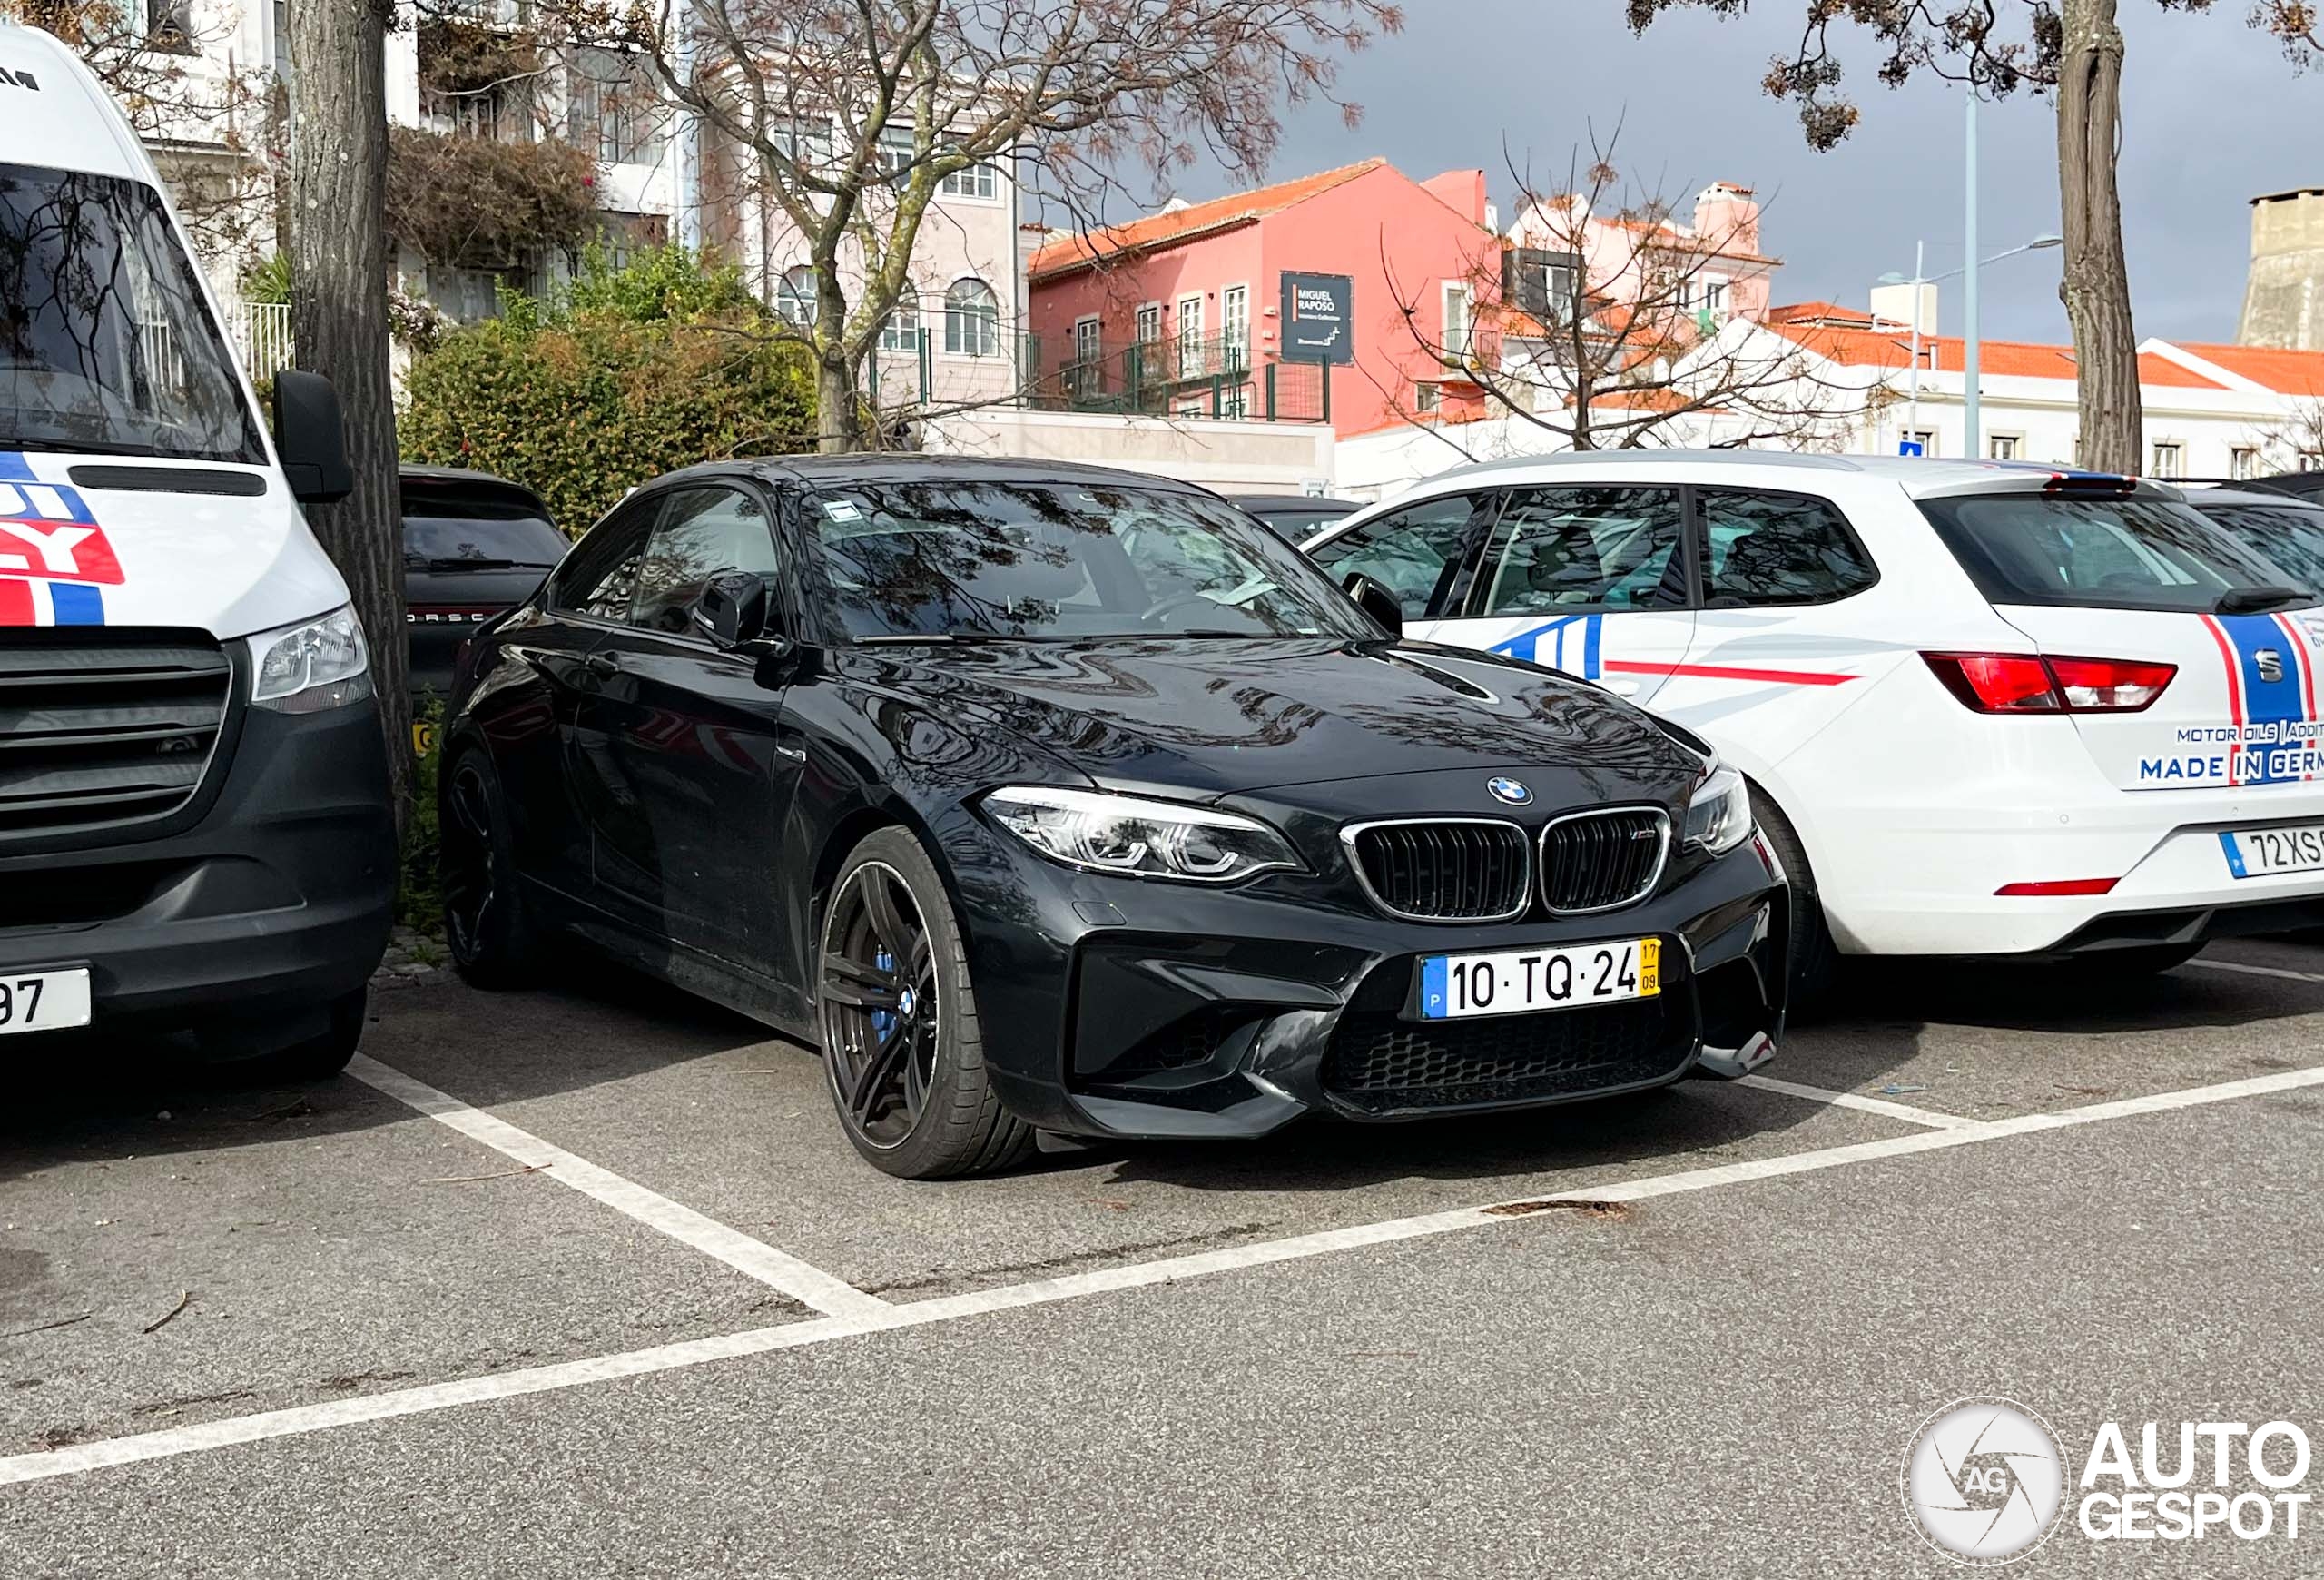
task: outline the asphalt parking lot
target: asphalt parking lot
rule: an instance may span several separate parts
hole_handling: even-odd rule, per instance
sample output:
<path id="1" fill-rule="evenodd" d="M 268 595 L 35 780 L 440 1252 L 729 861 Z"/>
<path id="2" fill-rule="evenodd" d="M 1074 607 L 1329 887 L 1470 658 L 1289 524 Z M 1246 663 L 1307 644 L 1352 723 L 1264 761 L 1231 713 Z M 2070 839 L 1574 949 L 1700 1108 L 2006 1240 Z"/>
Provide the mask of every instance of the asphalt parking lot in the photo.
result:
<path id="1" fill-rule="evenodd" d="M 1766 1082 L 1708 1084 L 1512 1119 L 1382 1129 L 1306 1126 L 1253 1147 L 1143 1147 L 1058 1155 L 993 1180 L 910 1186 L 871 1170 L 837 1133 L 812 1056 L 722 1012 L 625 980 L 488 997 L 443 975 L 384 988 L 355 1071 L 314 1087 L 257 1088 L 182 1071 L 157 1050 L 96 1050 L 67 1070 L 18 1068 L 0 1127 L 0 1575 L 1618 1575 L 1949 1574 L 1901 1507 L 1897 1467 L 1917 1423 L 1962 1395 L 2003 1394 L 2037 1407 L 2070 1445 L 2104 1419 L 2324 1419 L 2315 1318 L 2324 1274 L 2324 948 L 2258 941 L 2223 947 L 2152 983 L 2005 973 L 1882 972 L 1792 1038 Z M 2314 1574 L 2301 1541 L 2095 1543 L 2069 1521 L 2021 1573 Z"/>

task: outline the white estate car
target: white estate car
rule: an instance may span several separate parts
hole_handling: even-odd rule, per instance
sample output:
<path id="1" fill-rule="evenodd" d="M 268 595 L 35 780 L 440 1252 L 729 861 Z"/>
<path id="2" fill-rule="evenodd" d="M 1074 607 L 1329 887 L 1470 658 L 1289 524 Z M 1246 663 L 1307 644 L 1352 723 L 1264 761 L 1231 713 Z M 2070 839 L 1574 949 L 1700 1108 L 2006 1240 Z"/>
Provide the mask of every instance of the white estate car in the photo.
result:
<path id="1" fill-rule="evenodd" d="M 1794 961 L 1802 987 L 1817 985 L 1837 949 L 1849 954 L 2014 955 L 2102 952 L 2121 967 L 2164 969 L 2215 936 L 2324 923 L 2324 755 L 2318 751 L 2317 666 L 2324 628 L 2317 596 L 2164 487 L 2119 477 L 2006 464 L 1730 451 L 1583 452 L 1465 467 L 1333 526 L 1304 547 L 1336 577 L 1364 573 L 1396 595 L 1408 636 L 1513 655 L 1582 676 L 1698 733 L 1751 780 L 1760 821 L 1795 883 Z"/>

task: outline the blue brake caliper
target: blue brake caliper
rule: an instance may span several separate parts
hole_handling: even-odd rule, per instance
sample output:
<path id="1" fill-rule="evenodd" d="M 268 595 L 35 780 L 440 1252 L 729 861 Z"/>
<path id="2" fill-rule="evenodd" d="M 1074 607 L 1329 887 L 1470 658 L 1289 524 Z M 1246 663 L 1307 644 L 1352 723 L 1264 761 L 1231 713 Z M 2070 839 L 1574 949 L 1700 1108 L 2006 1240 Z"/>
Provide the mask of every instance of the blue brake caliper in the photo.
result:
<path id="1" fill-rule="evenodd" d="M 898 1019 L 894 1011 L 878 1010 L 872 1012 L 872 1021 L 876 1038 L 882 1042 L 886 1040 Z M 881 948 L 875 954 L 874 964 L 880 971 L 892 973 L 896 967 L 892 954 Z"/>

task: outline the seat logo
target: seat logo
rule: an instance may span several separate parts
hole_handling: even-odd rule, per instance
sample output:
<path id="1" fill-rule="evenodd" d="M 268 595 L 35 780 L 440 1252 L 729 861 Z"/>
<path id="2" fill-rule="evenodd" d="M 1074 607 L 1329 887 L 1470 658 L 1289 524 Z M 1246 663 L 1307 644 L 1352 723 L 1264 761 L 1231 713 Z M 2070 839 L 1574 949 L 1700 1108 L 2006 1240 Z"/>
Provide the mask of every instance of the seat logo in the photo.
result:
<path id="1" fill-rule="evenodd" d="M 2254 661 L 2260 679 L 2266 683 L 2280 683 L 2285 676 L 2280 654 L 2274 648 L 2259 648 L 2254 655 Z"/>
<path id="2" fill-rule="evenodd" d="M 1488 790 L 1497 799 L 1510 805 L 1526 805 L 1533 799 L 1531 789 L 1521 780 L 1505 776 L 1495 776 L 1488 781 Z"/>

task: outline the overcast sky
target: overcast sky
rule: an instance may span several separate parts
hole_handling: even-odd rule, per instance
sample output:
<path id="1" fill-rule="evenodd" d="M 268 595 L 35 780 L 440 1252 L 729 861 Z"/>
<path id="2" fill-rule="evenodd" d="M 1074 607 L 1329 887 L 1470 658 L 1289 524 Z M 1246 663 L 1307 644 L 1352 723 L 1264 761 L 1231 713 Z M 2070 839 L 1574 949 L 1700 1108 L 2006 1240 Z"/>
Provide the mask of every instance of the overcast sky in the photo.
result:
<path id="1" fill-rule="evenodd" d="M 1826 299 L 1860 307 L 1879 273 L 1911 271 L 1915 238 L 1926 240 L 1931 275 L 1959 266 L 1964 207 L 1961 90 L 1932 80 L 1893 93 L 1877 84 L 1860 48 L 1848 73 L 1864 121 L 1834 153 L 1807 150 L 1792 108 L 1765 96 L 1758 84 L 1770 57 L 1796 38 L 1805 0 L 1757 0 L 1746 20 L 1723 23 L 1708 15 L 1671 15 L 1638 39 L 1622 25 L 1622 0 L 1405 0 L 1407 28 L 1349 62 L 1341 86 L 1366 113 L 1351 135 L 1326 106 L 1295 115 L 1269 177 L 1280 179 L 1380 153 L 1416 179 L 1455 167 L 1484 167 L 1505 217 L 1512 187 L 1502 145 L 1540 172 L 1561 168 L 1591 123 L 1609 128 L 1627 113 L 1621 163 L 1685 195 L 1718 178 L 1755 186 L 1768 204 L 1762 243 L 1787 262 L 1777 279 L 1777 301 Z M 2193 341 L 2232 340 L 2245 277 L 2251 195 L 2324 181 L 2324 74 L 2297 77 L 2270 42 L 2243 26 L 2244 5 L 2226 0 L 2209 17 L 2167 15 L 2151 0 L 2122 0 L 2128 45 L 2122 181 L 2130 273 L 2139 332 Z M 1989 256 L 2058 226 L 2053 114 L 2046 102 L 2023 97 L 1982 110 L 1983 252 Z M 2064 341 L 2069 335 L 2056 295 L 2057 251 L 2016 257 L 1984 272 L 1984 332 L 1994 338 Z M 1961 331 L 1958 281 L 1942 286 L 1943 332 Z M 1238 183 L 1189 172 L 1184 195 L 1206 198 Z"/>

